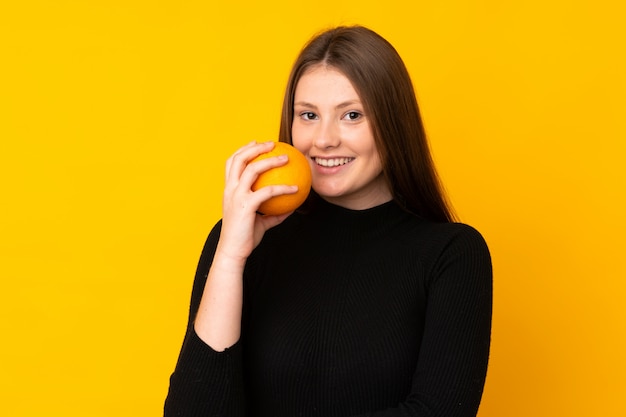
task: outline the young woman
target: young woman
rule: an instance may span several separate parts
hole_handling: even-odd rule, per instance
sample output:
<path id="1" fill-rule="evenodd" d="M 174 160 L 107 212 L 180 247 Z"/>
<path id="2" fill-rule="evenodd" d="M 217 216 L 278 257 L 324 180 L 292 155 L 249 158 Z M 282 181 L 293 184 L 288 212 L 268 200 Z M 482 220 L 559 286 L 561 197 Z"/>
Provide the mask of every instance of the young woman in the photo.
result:
<path id="1" fill-rule="evenodd" d="M 165 416 L 446 416 L 476 416 L 487 370 L 490 341 L 492 294 L 492 275 L 489 251 L 479 232 L 467 225 L 454 223 L 431 159 L 412 84 L 401 58 L 387 41 L 369 29 L 358 26 L 333 28 L 315 37 L 304 48 L 292 69 L 285 96 L 279 140 L 292 144 L 308 157 L 312 171 L 312 194 L 300 210 L 285 216 L 262 216 L 256 212 L 260 204 L 272 196 L 294 192 L 293 186 L 269 186 L 252 193 L 251 185 L 260 173 L 285 163 L 285 158 L 275 157 L 248 164 L 253 158 L 272 149 L 273 143 L 251 143 L 238 150 L 227 162 L 222 218 L 209 235 L 199 262 L 192 294 L 188 328 L 165 404 Z"/>

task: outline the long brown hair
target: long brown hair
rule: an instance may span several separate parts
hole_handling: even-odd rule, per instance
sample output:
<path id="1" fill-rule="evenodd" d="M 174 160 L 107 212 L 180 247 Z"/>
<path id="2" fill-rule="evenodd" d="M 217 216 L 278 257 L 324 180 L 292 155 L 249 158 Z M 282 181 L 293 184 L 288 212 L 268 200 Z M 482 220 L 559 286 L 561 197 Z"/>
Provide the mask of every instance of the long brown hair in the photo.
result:
<path id="1" fill-rule="evenodd" d="M 291 129 L 294 116 L 294 99 L 296 86 L 302 75 L 313 66 L 323 64 L 338 70 L 348 78 L 359 95 L 371 124 L 375 141 L 383 166 L 383 174 L 395 200 L 406 210 L 421 217 L 438 222 L 452 222 L 455 218 L 439 180 L 430 152 L 411 79 L 402 59 L 391 44 L 372 30 L 361 26 L 343 26 L 325 31 L 311 39 L 304 47 L 293 66 L 288 82 L 284 98 L 279 136 L 280 141 L 292 143 Z"/>

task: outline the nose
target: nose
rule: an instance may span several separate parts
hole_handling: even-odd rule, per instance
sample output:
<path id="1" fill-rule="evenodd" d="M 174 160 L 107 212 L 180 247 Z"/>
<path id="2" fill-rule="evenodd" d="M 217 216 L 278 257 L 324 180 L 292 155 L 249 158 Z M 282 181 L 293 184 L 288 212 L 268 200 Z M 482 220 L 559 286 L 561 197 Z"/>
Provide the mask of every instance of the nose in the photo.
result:
<path id="1" fill-rule="evenodd" d="M 337 123 L 332 120 L 327 119 L 318 124 L 319 127 L 314 140 L 314 145 L 319 149 L 330 149 L 338 146 L 341 142 L 341 137 L 339 127 Z"/>

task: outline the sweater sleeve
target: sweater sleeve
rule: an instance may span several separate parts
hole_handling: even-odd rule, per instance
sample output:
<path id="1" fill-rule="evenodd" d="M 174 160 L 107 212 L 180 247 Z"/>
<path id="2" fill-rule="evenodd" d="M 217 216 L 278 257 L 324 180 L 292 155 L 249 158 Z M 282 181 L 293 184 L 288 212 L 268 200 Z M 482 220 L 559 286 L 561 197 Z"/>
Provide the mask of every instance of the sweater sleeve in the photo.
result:
<path id="1" fill-rule="evenodd" d="M 221 228 L 221 221 L 213 228 L 206 241 L 197 268 L 192 291 L 187 328 L 183 343 L 175 369 L 170 379 L 169 391 L 164 406 L 164 417 L 225 416 L 244 416 L 244 409 L 242 358 L 242 350 L 240 342 L 222 352 L 217 352 L 199 338 L 194 329 L 194 323 L 208 274 L 218 242 Z"/>
<path id="2" fill-rule="evenodd" d="M 435 263 L 431 264 L 424 332 L 417 365 L 413 378 L 411 391 L 405 400 L 395 408 L 366 414 L 370 417 L 397 417 L 402 416 L 427 417 L 475 417 L 478 411 L 486 376 L 490 346 L 492 311 L 492 268 L 489 250 L 482 236 L 474 229 L 465 225 L 451 226 L 456 230 L 451 239 L 434 254 Z"/>

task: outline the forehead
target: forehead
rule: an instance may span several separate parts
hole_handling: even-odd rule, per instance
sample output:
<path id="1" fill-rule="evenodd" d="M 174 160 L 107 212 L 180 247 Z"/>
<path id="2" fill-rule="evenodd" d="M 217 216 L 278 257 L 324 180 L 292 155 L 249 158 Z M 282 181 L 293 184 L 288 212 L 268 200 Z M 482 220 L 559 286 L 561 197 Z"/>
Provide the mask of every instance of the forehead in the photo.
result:
<path id="1" fill-rule="evenodd" d="M 305 96 L 310 97 L 325 98 L 329 99 L 343 97 L 341 98 L 361 99 L 348 77 L 342 72 L 334 67 L 321 64 L 318 64 L 306 70 L 302 75 L 296 85 L 295 92 L 296 102 L 299 97 Z"/>

